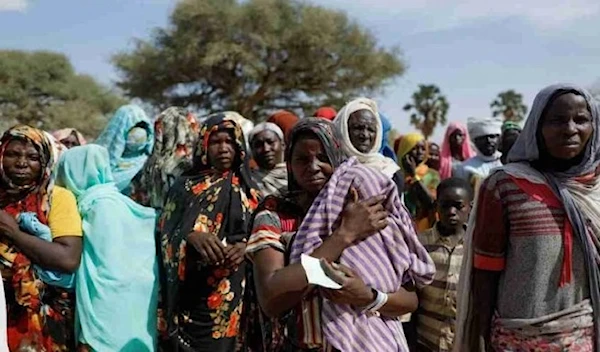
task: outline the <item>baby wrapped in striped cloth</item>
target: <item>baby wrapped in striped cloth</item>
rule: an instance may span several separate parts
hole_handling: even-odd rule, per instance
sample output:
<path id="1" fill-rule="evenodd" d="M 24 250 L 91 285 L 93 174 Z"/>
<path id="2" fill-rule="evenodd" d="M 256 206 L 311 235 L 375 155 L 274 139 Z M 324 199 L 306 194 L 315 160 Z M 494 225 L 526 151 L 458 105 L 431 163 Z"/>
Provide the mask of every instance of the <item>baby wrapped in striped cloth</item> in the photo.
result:
<path id="1" fill-rule="evenodd" d="M 386 195 L 387 199 L 384 205 L 389 214 L 388 218 L 389 224 L 385 229 L 361 242 L 344 250 L 338 262 L 349 267 L 369 286 L 385 293 L 395 293 L 404 283 L 413 282 L 419 287 L 430 284 L 434 278 L 435 267 L 425 248 L 421 245 L 416 235 L 412 219 L 402 204 L 394 182 L 383 174 L 357 162 L 355 158 L 351 158 L 336 169 L 329 181 L 316 198 L 299 228 L 291 248 L 290 261 L 294 263 L 300 262 L 301 254 L 311 254 L 339 225 L 347 196 L 352 187 L 356 190 L 360 199 L 366 199 L 378 195 Z M 324 299 L 321 307 L 320 322 L 313 322 L 321 326 L 313 326 L 317 331 L 322 330 L 323 336 L 328 344 L 343 352 L 362 352 L 369 351 L 388 352 L 408 351 L 400 318 L 392 318 L 364 312 L 360 309 L 347 305 L 334 304 Z M 303 311 L 308 311 L 312 303 L 303 301 Z"/>

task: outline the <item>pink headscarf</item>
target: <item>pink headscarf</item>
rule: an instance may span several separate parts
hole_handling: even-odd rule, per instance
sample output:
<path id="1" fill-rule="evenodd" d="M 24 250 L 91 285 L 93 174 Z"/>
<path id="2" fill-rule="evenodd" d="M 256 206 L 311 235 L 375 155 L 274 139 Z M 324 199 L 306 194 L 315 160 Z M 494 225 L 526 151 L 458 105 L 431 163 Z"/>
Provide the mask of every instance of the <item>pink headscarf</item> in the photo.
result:
<path id="1" fill-rule="evenodd" d="M 440 168 L 439 172 L 442 180 L 452 177 L 452 155 L 450 143 L 450 138 L 453 133 L 458 130 L 462 131 L 465 137 L 462 147 L 461 155 L 464 161 L 476 156 L 476 151 L 472 148 L 470 139 L 466 125 L 459 122 L 452 122 L 448 125 L 441 148 L 440 157 Z"/>

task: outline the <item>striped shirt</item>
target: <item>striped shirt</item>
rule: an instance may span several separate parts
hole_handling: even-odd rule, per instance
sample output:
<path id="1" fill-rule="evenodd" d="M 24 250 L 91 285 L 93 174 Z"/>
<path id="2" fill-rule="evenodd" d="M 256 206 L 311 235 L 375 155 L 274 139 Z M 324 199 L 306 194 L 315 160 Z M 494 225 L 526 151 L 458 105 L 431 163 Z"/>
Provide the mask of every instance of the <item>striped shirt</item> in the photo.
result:
<path id="1" fill-rule="evenodd" d="M 357 190 L 360 199 L 366 199 L 378 195 L 387 195 L 387 200 L 384 205 L 389 214 L 389 224 L 387 228 L 359 243 L 346 249 L 340 258 L 341 263 L 351 268 L 369 286 L 387 293 L 395 293 L 404 283 L 414 282 L 420 287 L 429 284 L 433 279 L 435 268 L 425 249 L 417 238 L 411 218 L 406 209 L 402 206 L 396 186 L 390 178 L 375 170 L 359 164 L 355 158 L 351 158 L 337 168 L 327 184 L 316 198 L 299 228 L 291 248 L 290 261 L 297 264 L 302 253 L 310 254 L 323 243 L 323 239 L 332 234 L 339 222 L 347 195 L 352 187 Z M 322 328 L 326 341 L 338 350 L 346 352 L 370 351 L 387 352 L 408 351 L 406 341 L 399 318 L 390 318 L 371 313 L 365 313 L 348 305 L 337 305 L 323 299 L 321 311 Z"/>
<path id="2" fill-rule="evenodd" d="M 419 290 L 419 309 L 417 313 L 417 327 L 419 351 L 428 352 L 446 352 L 452 349 L 454 334 L 455 321 L 457 314 L 457 288 L 463 255 L 463 237 L 458 235 L 448 236 L 441 236 L 436 225 L 420 235 L 419 239 L 425 247 L 436 266 L 436 272 L 433 283 Z"/>
<path id="3" fill-rule="evenodd" d="M 547 186 L 538 187 L 525 180 L 515 178 L 502 171 L 497 171 L 485 180 L 481 187 L 477 203 L 486 205 L 478 207 L 475 215 L 477 220 L 473 233 L 474 269 L 502 272 L 498 285 L 497 312 L 500 319 L 534 319 L 556 313 L 574 306 L 589 298 L 589 288 L 582 247 L 578 241 L 572 241 L 572 262 L 568 265 L 573 278 L 568 285 L 560 286 L 564 255 L 567 253 L 565 243 L 570 225 L 562 204 Z"/>

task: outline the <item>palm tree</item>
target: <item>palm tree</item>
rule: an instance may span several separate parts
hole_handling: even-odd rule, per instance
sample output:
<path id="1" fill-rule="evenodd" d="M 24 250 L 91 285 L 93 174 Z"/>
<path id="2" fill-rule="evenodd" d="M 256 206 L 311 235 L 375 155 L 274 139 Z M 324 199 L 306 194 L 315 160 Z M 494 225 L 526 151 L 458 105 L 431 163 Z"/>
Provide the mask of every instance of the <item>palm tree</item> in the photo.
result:
<path id="1" fill-rule="evenodd" d="M 408 112 L 411 112 L 411 124 L 421 131 L 427 140 L 433 134 L 434 130 L 438 124 L 442 125 L 446 124 L 446 118 L 449 108 L 449 103 L 438 87 L 434 85 L 419 85 L 418 89 L 412 96 L 412 102 L 405 105 L 403 109 Z"/>
<path id="2" fill-rule="evenodd" d="M 524 119 L 528 109 L 528 107 L 523 104 L 523 96 L 513 90 L 509 90 L 504 92 L 499 93 L 496 99 L 490 105 L 494 117 L 499 116 L 503 116 L 505 121 L 512 121 L 519 122 Z"/>

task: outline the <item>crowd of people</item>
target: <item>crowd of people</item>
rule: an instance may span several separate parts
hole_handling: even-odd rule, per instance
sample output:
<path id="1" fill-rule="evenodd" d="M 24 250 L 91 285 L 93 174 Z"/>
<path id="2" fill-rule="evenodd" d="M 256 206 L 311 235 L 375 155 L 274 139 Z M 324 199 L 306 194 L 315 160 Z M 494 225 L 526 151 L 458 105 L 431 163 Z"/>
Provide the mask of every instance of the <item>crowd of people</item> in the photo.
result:
<path id="1" fill-rule="evenodd" d="M 372 99 L 358 98 L 339 108 L 323 107 L 303 118 L 282 110 L 256 125 L 235 112 L 226 111 L 198 118 L 183 107 L 170 107 L 151 120 L 137 105 L 119 107 L 101 135 L 91 142 L 75 129 L 67 128 L 51 133 L 21 124 L 9 129 L 0 138 L 0 275 L 0 351 L 106 351 L 245 352 L 564 351 L 600 351 L 600 107 L 590 94 L 577 86 L 559 84 L 540 90 L 524 125 L 494 118 L 469 119 L 466 124 L 451 121 L 439 145 L 414 132 L 390 137 L 391 124 Z"/>

